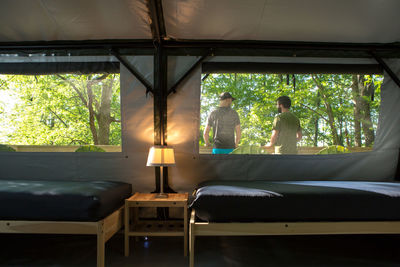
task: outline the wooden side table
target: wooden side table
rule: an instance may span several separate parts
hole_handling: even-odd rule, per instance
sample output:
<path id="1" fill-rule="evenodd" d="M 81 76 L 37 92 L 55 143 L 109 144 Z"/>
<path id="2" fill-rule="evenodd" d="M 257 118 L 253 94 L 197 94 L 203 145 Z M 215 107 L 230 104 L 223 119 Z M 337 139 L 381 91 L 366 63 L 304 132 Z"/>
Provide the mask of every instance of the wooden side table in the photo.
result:
<path id="1" fill-rule="evenodd" d="M 168 198 L 156 198 L 157 194 L 147 193 L 136 193 L 125 201 L 125 212 L 124 216 L 125 226 L 125 233 L 124 237 L 125 245 L 125 257 L 129 256 L 129 236 L 184 236 L 184 256 L 187 257 L 188 235 L 188 193 L 168 194 Z M 139 207 L 182 207 L 184 212 L 184 221 L 174 221 L 146 220 L 148 221 L 139 220 Z M 133 209 L 132 224 L 130 224 L 130 210 Z"/>

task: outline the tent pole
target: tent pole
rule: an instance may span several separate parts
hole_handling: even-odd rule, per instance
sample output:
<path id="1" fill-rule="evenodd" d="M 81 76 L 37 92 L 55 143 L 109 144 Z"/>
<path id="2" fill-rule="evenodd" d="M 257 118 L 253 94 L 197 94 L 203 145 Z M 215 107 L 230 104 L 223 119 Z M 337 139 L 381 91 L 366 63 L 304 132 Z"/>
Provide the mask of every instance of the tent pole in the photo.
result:
<path id="1" fill-rule="evenodd" d="M 176 82 L 168 91 L 168 95 L 172 93 L 176 93 L 176 89 L 186 78 L 188 76 L 206 59 L 208 55 L 208 53 L 204 55 L 194 63 L 192 67 Z"/>
<path id="2" fill-rule="evenodd" d="M 153 40 L 157 41 L 160 45 L 162 41 L 166 36 L 166 31 L 163 13 L 162 4 L 162 0 L 148 0 L 148 4 L 147 5 L 149 10 L 149 14 L 151 19 L 151 25 L 150 25 L 153 37 Z"/>
<path id="3" fill-rule="evenodd" d="M 154 86 L 153 90 L 154 100 L 154 145 L 166 145 L 166 99 L 164 91 L 166 91 L 167 81 L 167 57 L 163 48 L 162 42 L 166 33 L 162 10 L 162 4 L 160 0 L 148 0 L 147 3 L 148 10 L 151 21 L 150 27 L 151 29 L 153 40 L 153 44 L 155 48 L 154 63 Z M 160 192 L 160 179 L 164 179 L 164 177 L 160 177 L 160 167 L 155 167 L 156 193 Z M 160 216 L 160 211 L 158 208 L 158 216 Z M 163 176 L 168 175 L 165 172 Z"/>
<path id="4" fill-rule="evenodd" d="M 282 56 L 333 57 L 360 58 L 370 57 L 369 51 L 375 51 L 383 57 L 400 58 L 400 43 L 388 43 L 384 44 L 366 43 L 301 42 L 279 41 L 229 40 L 177 40 L 166 38 L 165 25 L 160 21 L 158 26 L 154 23 L 160 19 L 154 19 L 149 11 L 152 23 L 151 26 L 153 34 L 153 39 L 105 40 L 67 41 L 41 41 L 5 42 L 0 44 L 0 53 L 32 54 L 39 53 L 54 54 L 58 56 L 66 55 L 70 56 L 101 55 L 109 55 L 109 48 L 118 48 L 121 54 L 150 55 L 155 55 L 154 41 L 164 40 L 164 47 L 169 55 L 180 55 L 185 56 L 189 55 L 200 56 L 204 54 L 205 50 L 212 49 L 215 55 L 224 56 Z M 150 0 L 155 3 L 161 3 L 160 0 Z M 162 10 L 161 7 L 156 10 Z"/>
<path id="5" fill-rule="evenodd" d="M 167 120 L 166 116 L 167 108 L 166 98 L 167 74 L 167 57 L 161 45 L 156 48 L 156 53 L 154 57 L 154 118 L 154 145 L 166 145 L 166 126 Z M 164 179 L 160 176 L 160 172 L 159 168 L 156 168 L 156 192 L 160 192 L 160 179 Z"/>
<path id="6" fill-rule="evenodd" d="M 399 52 L 400 43 L 388 43 L 384 44 L 364 43 L 346 43 L 324 42 L 279 41 L 245 40 L 213 40 L 169 39 L 165 41 L 165 48 L 204 48 L 223 49 L 231 48 L 248 49 L 269 49 L 306 50 L 325 50 L 348 51 L 362 51 L 367 52 L 372 50 L 377 51 L 395 51 Z"/>
<path id="7" fill-rule="evenodd" d="M 164 40 L 166 36 L 166 32 L 162 6 L 162 0 L 148 0 L 149 15 L 151 19 L 151 25 L 150 25 L 153 37 L 153 42 L 156 50 L 154 58 L 154 133 L 155 131 L 154 142 L 155 145 L 167 145 L 166 141 L 167 137 L 167 101 L 168 91 L 167 87 L 168 59 L 165 47 L 164 46 Z M 163 177 L 160 177 L 159 168 L 155 168 L 159 170 L 156 173 L 156 191 L 160 193 L 160 179 L 163 179 L 164 192 L 176 192 L 170 188 L 168 184 L 168 171 L 167 167 L 163 173 Z M 168 214 L 166 214 L 167 218 Z"/>
<path id="8" fill-rule="evenodd" d="M 129 70 L 131 74 L 135 76 L 146 88 L 146 96 L 148 92 L 150 92 L 154 94 L 154 91 L 151 84 L 136 70 L 129 64 L 127 60 L 126 60 L 114 49 L 112 49 L 111 52 L 121 63 L 123 65 Z"/>
<path id="9" fill-rule="evenodd" d="M 389 75 L 392 79 L 397 85 L 400 89 L 400 80 L 399 78 L 391 69 L 386 63 L 376 52 L 372 51 L 370 53 L 375 59 L 383 68 Z"/>

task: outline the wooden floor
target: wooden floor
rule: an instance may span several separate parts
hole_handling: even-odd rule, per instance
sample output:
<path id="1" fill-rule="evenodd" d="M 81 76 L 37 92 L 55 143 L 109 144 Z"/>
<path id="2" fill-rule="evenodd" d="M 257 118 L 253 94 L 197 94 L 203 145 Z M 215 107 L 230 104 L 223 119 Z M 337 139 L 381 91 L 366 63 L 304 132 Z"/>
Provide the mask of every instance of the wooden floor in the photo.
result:
<path id="1" fill-rule="evenodd" d="M 358 236 L 298 236 L 224 237 L 197 237 L 196 244 L 195 266 L 201 267 L 240 266 L 332 266 L 369 266 L 373 267 L 390 266 L 400 266 L 400 256 L 399 249 L 400 235 L 383 235 L 363 236 Z M 92 236 L 16 235 L 0 234 L 0 266 L 96 266 L 96 238 Z M 106 266 L 113 266 L 117 267 L 128 266 L 142 267 L 153 266 L 168 266 L 175 267 L 188 266 L 188 259 L 183 257 L 182 246 L 182 238 L 176 237 L 153 237 L 146 240 L 142 238 L 134 244 L 132 243 L 130 252 L 131 256 L 127 258 L 123 256 L 124 251 L 123 246 L 124 240 L 122 234 L 116 234 L 106 245 Z"/>

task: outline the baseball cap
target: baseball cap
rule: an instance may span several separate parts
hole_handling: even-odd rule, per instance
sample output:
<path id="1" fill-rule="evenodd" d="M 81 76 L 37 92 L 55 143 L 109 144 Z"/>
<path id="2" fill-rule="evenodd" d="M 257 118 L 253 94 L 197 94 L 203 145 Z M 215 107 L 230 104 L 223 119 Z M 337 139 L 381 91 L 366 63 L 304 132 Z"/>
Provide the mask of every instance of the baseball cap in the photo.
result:
<path id="1" fill-rule="evenodd" d="M 220 94 L 220 100 L 224 100 L 230 98 L 233 100 L 236 100 L 236 98 L 235 98 L 228 92 L 224 92 Z"/>

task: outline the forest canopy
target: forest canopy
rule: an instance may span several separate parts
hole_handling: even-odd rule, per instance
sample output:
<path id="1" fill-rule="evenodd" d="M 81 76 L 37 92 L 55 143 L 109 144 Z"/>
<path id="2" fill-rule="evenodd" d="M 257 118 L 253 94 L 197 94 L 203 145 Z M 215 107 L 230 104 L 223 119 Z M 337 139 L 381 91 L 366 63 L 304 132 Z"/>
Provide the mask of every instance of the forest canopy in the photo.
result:
<path id="1" fill-rule="evenodd" d="M 201 89 L 201 108 L 200 139 L 199 143 L 200 153 L 211 153 L 209 148 L 205 147 L 203 133 L 209 113 L 219 106 L 219 94 L 223 92 L 229 92 L 236 98 L 231 107 L 238 112 L 241 124 L 241 139 L 239 147 L 252 149 L 243 149 L 242 153 L 274 153 L 270 150 L 264 149 L 269 142 L 273 128 L 273 121 L 277 114 L 276 103 L 277 98 L 283 95 L 290 96 L 292 103 L 291 112 L 297 116 L 300 120 L 303 136 L 302 140 L 297 143 L 299 154 L 314 154 L 359 152 L 371 150 L 374 143 L 379 114 L 381 85 L 383 80 L 383 75 L 329 74 L 301 74 L 291 75 L 277 74 L 214 73 L 210 74 L 203 74 Z M 212 132 L 209 137 L 212 144 Z"/>
<path id="2" fill-rule="evenodd" d="M 105 145 L 121 146 L 120 80 L 120 74 L 104 74 L 100 73 L 87 75 L 75 74 L 31 75 L 0 75 L 0 143 L 9 145 L 60 146 Z"/>

